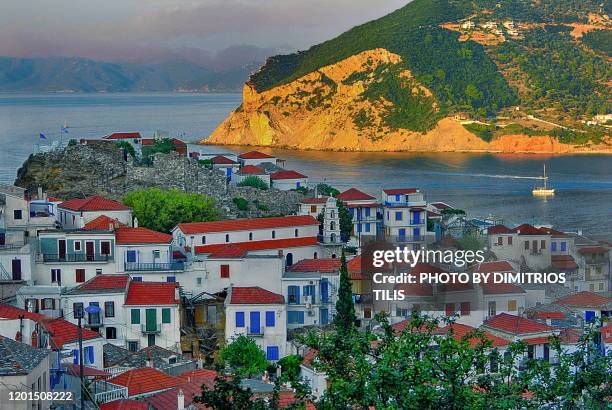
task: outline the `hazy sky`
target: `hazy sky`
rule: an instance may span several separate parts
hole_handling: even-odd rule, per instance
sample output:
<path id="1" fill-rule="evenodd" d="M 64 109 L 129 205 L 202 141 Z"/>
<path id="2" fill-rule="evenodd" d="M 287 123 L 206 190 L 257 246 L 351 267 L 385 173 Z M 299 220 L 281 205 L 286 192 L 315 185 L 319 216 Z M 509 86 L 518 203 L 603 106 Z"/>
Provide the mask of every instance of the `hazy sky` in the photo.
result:
<path id="1" fill-rule="evenodd" d="M 55 55 L 80 56 L 103 60 L 144 62 L 159 61 L 175 55 L 199 61 L 224 65 L 260 58 L 279 51 L 286 52 L 305 48 L 339 34 L 353 26 L 384 15 L 406 4 L 409 0 L 0 0 L 0 55 L 33 57 Z"/>

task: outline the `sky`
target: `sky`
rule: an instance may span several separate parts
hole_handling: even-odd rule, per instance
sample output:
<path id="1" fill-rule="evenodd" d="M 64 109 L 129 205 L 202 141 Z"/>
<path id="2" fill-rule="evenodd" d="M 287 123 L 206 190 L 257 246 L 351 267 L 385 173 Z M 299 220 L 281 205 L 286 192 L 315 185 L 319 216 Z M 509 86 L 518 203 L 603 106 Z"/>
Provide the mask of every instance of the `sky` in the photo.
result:
<path id="1" fill-rule="evenodd" d="M 75 56 L 105 61 L 151 63 L 180 58 L 221 68 L 263 59 L 271 55 L 304 49 L 333 37 L 354 26 L 382 16 L 406 4 L 410 0 L 35 0 L 0 0 L 0 55 L 20 57 Z"/>

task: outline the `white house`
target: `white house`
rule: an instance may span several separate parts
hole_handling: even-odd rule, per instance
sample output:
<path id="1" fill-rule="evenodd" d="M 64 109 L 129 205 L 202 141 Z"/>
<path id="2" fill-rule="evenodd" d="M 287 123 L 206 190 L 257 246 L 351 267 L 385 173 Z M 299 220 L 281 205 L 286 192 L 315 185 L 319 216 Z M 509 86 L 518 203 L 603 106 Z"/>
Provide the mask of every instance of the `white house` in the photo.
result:
<path id="1" fill-rule="evenodd" d="M 320 399 L 327 390 L 328 378 L 325 372 L 315 369 L 317 350 L 311 349 L 306 352 L 300 365 L 300 377 L 306 381 L 310 387 L 315 398 Z"/>
<path id="2" fill-rule="evenodd" d="M 244 165 L 237 171 L 232 179 L 232 183 L 239 184 L 249 177 L 253 177 L 261 179 L 269 188 L 271 182 L 270 179 L 270 175 L 266 173 L 263 169 L 258 166 L 254 165 Z"/>
<path id="3" fill-rule="evenodd" d="M 253 165 L 257 166 L 263 163 L 268 163 L 277 164 L 277 158 L 271 155 L 267 154 L 257 151 L 249 151 L 251 152 L 242 153 L 238 155 L 238 160 L 242 166 Z"/>
<path id="4" fill-rule="evenodd" d="M 382 193 L 383 199 L 383 228 L 387 238 L 394 241 L 399 244 L 409 246 L 416 250 L 426 245 L 426 238 L 427 228 L 426 219 L 426 204 L 423 194 L 416 188 L 401 189 L 383 189 Z"/>
<path id="5" fill-rule="evenodd" d="M 563 306 L 569 309 L 582 319 L 587 323 L 592 322 L 598 318 L 612 316 L 612 298 L 607 297 L 596 293 L 585 291 L 581 291 L 561 298 L 554 301 L 555 304 Z"/>
<path id="6" fill-rule="evenodd" d="M 0 335 L 4 337 L 18 341 L 34 347 L 40 347 L 40 337 L 42 330 L 40 322 L 48 318 L 44 315 L 28 311 L 6 304 L 0 304 Z"/>
<path id="7" fill-rule="evenodd" d="M 29 410 L 34 408 L 43 409 L 49 408 L 51 402 L 39 400 L 9 400 L 9 393 L 38 392 L 42 393 L 52 391 L 49 384 L 50 376 L 51 358 L 50 353 L 47 349 L 35 348 L 0 335 L 0 354 L 3 364 L 0 370 L 0 395 L 7 408 L 18 410 Z"/>
<path id="8" fill-rule="evenodd" d="M 254 339 L 257 344 L 266 354 L 268 360 L 276 361 L 285 356 L 287 348 L 287 317 L 285 301 L 282 295 L 264 289 L 260 287 L 232 287 L 228 289 L 225 305 L 225 337 L 227 342 L 240 335 L 245 335 Z"/>
<path id="9" fill-rule="evenodd" d="M 213 169 L 221 170 L 228 179 L 232 179 L 234 174 L 239 168 L 239 163 L 235 161 L 224 156 L 218 155 L 210 159 Z"/>
<path id="10" fill-rule="evenodd" d="M 180 352 L 180 304 L 178 284 L 174 283 L 129 281 L 124 303 L 126 323 L 126 332 L 125 337 L 129 351 L 136 351 L 143 347 L 156 345 L 176 352 Z"/>
<path id="11" fill-rule="evenodd" d="M 585 290 L 592 292 L 606 292 L 610 290 L 609 287 L 611 272 L 611 254 L 609 246 L 596 245 L 594 246 L 581 246 L 577 249 L 578 263 L 580 270 L 583 274 Z"/>
<path id="12" fill-rule="evenodd" d="M 79 348 L 79 331 L 78 326 L 61 318 L 40 321 L 43 328 L 41 346 L 53 350 L 53 363 L 68 363 L 79 364 L 80 357 Z M 83 350 L 83 364 L 97 369 L 103 369 L 103 346 L 105 342 L 104 338 L 98 333 L 84 326 L 81 331 Z"/>
<path id="13" fill-rule="evenodd" d="M 308 185 L 308 177 L 296 171 L 290 170 L 278 170 L 270 175 L 271 183 L 273 188 L 281 190 L 291 190 L 309 186 Z"/>
<path id="14" fill-rule="evenodd" d="M 552 264 L 551 251 L 551 235 L 547 231 L 528 224 L 523 224 L 512 229 L 508 228 L 503 225 L 498 225 L 488 228 L 488 246 L 494 252 L 498 259 L 507 260 L 525 269 L 527 268 L 540 270 L 548 268 Z"/>
<path id="15" fill-rule="evenodd" d="M 315 198 L 305 198 L 300 201 L 298 215 L 309 215 L 315 218 L 317 218 L 324 210 L 328 197 L 319 197 Z"/>
<path id="16" fill-rule="evenodd" d="M 353 221 L 353 227 L 352 238 L 359 244 L 361 241 L 362 237 L 375 237 L 382 227 L 382 222 L 379 218 L 380 203 L 374 197 L 355 188 L 351 188 L 335 196 L 336 198 L 344 203 L 349 209 L 351 213 Z"/>
<path id="17" fill-rule="evenodd" d="M 83 325 L 101 334 L 108 342 L 119 346 L 126 347 L 126 318 L 123 306 L 126 292 L 130 279 L 129 275 L 121 274 L 105 274 L 96 276 L 79 286 L 64 292 L 61 297 L 61 303 L 65 319 L 76 324 L 80 315 Z M 96 314 L 83 313 L 87 306 L 97 306 L 101 311 Z"/>
<path id="18" fill-rule="evenodd" d="M 78 229 L 83 228 L 85 224 L 103 215 L 116 220 L 120 223 L 128 226 L 132 226 L 132 212 L 130 208 L 118 202 L 98 196 L 93 196 L 83 199 L 74 199 L 63 202 L 58 205 L 58 220 L 64 229 Z"/>
<path id="19" fill-rule="evenodd" d="M 281 251 L 288 266 L 302 259 L 322 257 L 326 251 L 325 247 L 319 245 L 318 239 L 319 227 L 319 222 L 311 216 L 299 216 L 228 220 L 211 222 L 183 223 L 176 226 L 172 231 L 174 246 L 194 255 L 213 254 L 220 251 L 228 244 L 234 245 L 251 255 L 278 255 Z"/>

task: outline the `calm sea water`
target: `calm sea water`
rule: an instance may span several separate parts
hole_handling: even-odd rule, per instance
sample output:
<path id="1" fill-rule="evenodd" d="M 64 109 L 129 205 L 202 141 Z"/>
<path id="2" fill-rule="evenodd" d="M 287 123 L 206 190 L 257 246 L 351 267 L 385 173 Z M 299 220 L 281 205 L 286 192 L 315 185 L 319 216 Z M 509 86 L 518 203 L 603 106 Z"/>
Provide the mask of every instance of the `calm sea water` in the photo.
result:
<path id="1" fill-rule="evenodd" d="M 612 236 L 612 157 L 603 155 L 537 156 L 448 153 L 425 154 L 403 153 L 338 153 L 309 151 L 265 150 L 287 160 L 286 167 L 306 173 L 314 182 L 325 181 L 340 188 L 355 186 L 379 196 L 381 187 L 420 187 L 430 201 L 440 200 L 468 210 L 470 215 L 483 217 L 492 214 L 510 224 L 523 222 L 551 224 L 561 229 L 578 230 L 603 237 Z M 60 127 L 66 121 L 69 126 L 69 138 L 96 138 L 115 131 L 139 131 L 149 137 L 157 128 L 188 141 L 195 141 L 206 137 L 240 101 L 240 94 L 76 94 L 72 95 L 0 95 L 0 182 L 14 181 L 16 171 L 29 154 L 37 149 L 40 131 L 52 142 L 59 138 Z M 545 162 L 550 176 L 550 182 L 557 190 L 555 197 L 546 200 L 531 196 L 531 189 L 540 181 L 524 178 L 540 175 Z M 210 152 L 240 152 L 240 147 L 206 147 L 201 149 Z"/>

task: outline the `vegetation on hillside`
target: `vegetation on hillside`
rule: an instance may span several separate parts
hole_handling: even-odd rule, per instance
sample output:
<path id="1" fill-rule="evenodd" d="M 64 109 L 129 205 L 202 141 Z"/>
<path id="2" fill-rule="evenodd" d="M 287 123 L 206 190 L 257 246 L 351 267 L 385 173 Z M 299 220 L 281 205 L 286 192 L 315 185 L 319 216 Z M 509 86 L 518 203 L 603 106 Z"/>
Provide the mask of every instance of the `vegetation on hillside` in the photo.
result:
<path id="1" fill-rule="evenodd" d="M 612 57 L 612 31 L 608 30 L 594 30 L 583 35 L 582 40 L 586 45 L 595 51 L 605 53 L 608 57 Z"/>
<path id="2" fill-rule="evenodd" d="M 219 358 L 221 364 L 230 368 L 237 374 L 242 377 L 250 377 L 261 374 L 267 368 L 269 363 L 266 358 L 266 354 L 262 351 L 253 339 L 244 335 L 240 335 L 221 350 Z"/>

